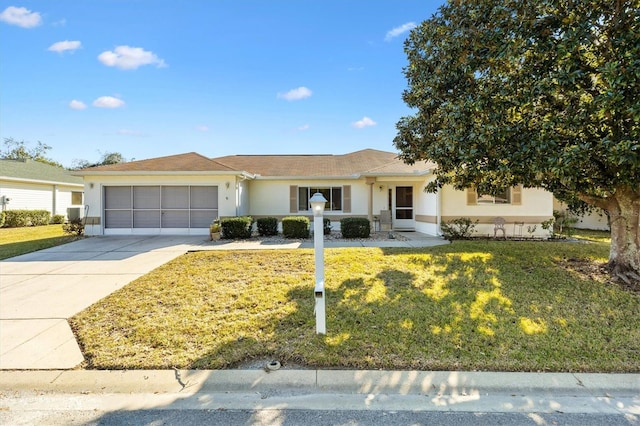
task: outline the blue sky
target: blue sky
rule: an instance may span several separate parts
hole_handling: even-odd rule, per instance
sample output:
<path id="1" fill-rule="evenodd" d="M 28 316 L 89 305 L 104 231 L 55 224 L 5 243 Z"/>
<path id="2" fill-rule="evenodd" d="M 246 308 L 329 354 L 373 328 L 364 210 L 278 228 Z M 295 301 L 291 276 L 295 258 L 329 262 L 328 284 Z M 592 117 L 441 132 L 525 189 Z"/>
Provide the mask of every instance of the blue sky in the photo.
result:
<path id="1" fill-rule="evenodd" d="M 401 70 L 407 63 L 402 44 L 410 28 L 431 16 L 444 1 L 412 0 L 308 0 L 227 0 L 108 0 L 0 1 L 0 6 L 0 137 L 48 144 L 50 157 L 68 167 L 76 158 L 96 162 L 105 152 L 119 152 L 127 159 L 141 159 L 193 151 L 212 157 L 235 154 L 341 154 L 366 148 L 394 151 L 395 122 L 411 112 L 400 99 L 407 84 Z"/>

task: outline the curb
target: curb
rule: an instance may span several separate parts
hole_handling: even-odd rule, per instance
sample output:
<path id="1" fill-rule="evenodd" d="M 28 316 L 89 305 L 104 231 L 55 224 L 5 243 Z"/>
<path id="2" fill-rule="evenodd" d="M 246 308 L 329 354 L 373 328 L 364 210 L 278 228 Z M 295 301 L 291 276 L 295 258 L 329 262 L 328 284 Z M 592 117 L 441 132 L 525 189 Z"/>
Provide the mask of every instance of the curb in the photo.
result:
<path id="1" fill-rule="evenodd" d="M 129 371 L 111 370 L 92 371 L 86 370 L 49 370 L 45 371 L 0 371 L 0 391 L 21 391 L 71 393 L 181 393 L 185 394 L 202 393 L 257 392 L 276 389 L 313 391 L 319 393 L 419 395 L 430 394 L 447 395 L 534 394 L 548 394 L 568 396 L 623 396 L 640 397 L 640 374 L 572 373 L 527 373 L 416 371 L 338 370 L 281 370 L 269 372 L 261 370 L 133 370 Z"/>

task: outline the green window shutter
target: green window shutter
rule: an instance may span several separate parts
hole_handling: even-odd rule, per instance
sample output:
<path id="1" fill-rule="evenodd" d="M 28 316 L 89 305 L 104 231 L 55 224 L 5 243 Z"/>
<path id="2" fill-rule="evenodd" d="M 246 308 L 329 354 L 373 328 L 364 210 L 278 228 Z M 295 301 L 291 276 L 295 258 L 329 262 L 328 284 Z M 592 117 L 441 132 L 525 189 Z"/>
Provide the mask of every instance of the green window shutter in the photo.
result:
<path id="1" fill-rule="evenodd" d="M 476 205 L 477 203 L 477 193 L 475 189 L 476 188 L 471 187 L 466 189 L 466 193 L 467 205 Z"/>
<path id="2" fill-rule="evenodd" d="M 290 213 L 297 213 L 298 211 L 298 186 L 291 185 L 290 188 Z"/>
<path id="3" fill-rule="evenodd" d="M 511 188 L 511 204 L 516 205 L 521 205 L 522 203 L 522 185 L 518 185 Z"/>
<path id="4" fill-rule="evenodd" d="M 346 185 L 344 186 L 343 187 L 343 204 L 342 209 L 344 213 L 351 213 L 351 185 Z"/>

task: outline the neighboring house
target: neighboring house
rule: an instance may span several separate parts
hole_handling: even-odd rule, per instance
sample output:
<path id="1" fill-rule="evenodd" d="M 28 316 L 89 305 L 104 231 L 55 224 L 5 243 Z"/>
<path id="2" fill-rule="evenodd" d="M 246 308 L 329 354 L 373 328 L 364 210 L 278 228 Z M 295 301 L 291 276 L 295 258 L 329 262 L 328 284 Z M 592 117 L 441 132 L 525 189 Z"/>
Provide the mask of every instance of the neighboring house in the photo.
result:
<path id="1" fill-rule="evenodd" d="M 552 216 L 553 196 L 544 190 L 513 188 L 500 197 L 479 197 L 472 191 L 459 191 L 447 186 L 436 194 L 423 192 L 426 184 L 433 179 L 434 164 L 424 163 L 410 166 L 398 159 L 395 153 L 367 149 L 342 155 L 236 155 L 210 159 L 196 153 L 191 153 L 91 168 L 75 172 L 84 178 L 86 203 L 88 208 L 85 231 L 86 235 L 123 234 L 207 234 L 210 222 L 219 217 L 250 215 L 255 218 L 270 216 L 280 218 L 293 215 L 311 216 L 308 200 L 314 192 L 321 192 L 328 201 L 325 210 L 325 216 L 331 219 L 334 229 L 338 229 L 340 219 L 354 216 L 369 217 L 377 229 L 414 230 L 438 236 L 440 222 L 457 217 L 468 217 L 479 221 L 478 232 L 493 235 L 493 219 L 499 215 L 509 222 L 524 222 L 524 234 L 528 225 L 537 225 L 536 235 L 546 235 L 539 224 Z M 392 223 L 384 223 L 388 216 Z"/>
<path id="2" fill-rule="evenodd" d="M 64 169 L 32 160 L 12 160 L 0 159 L 0 204 L 3 211 L 10 210 L 47 210 L 53 215 L 63 215 L 68 218 L 81 217 L 84 208 L 83 197 L 84 186 L 82 177 L 74 176 Z"/>

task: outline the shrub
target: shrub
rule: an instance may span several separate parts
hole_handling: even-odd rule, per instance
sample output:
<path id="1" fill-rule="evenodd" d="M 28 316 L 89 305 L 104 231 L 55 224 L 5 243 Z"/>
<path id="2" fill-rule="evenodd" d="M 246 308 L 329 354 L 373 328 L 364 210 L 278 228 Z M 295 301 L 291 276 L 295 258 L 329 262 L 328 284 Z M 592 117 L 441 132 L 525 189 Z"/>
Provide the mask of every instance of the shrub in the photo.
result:
<path id="1" fill-rule="evenodd" d="M 448 222 L 443 222 L 441 226 L 442 233 L 444 238 L 450 241 L 458 239 L 467 239 L 471 237 L 474 231 L 476 225 L 479 221 L 472 222 L 470 218 L 464 217 L 454 219 Z"/>
<path id="2" fill-rule="evenodd" d="M 237 217 L 225 218 L 220 220 L 221 230 L 221 239 L 245 239 L 251 237 L 252 231 L 253 219 L 249 216 L 245 216 L 241 217 Z"/>
<path id="3" fill-rule="evenodd" d="M 324 235 L 329 235 L 331 232 L 332 228 L 330 219 L 325 217 L 324 219 L 323 217 L 323 231 Z"/>
<path id="4" fill-rule="evenodd" d="M 5 213 L 5 225 L 9 227 L 41 226 L 49 224 L 50 220 L 50 212 L 46 210 L 7 210 Z"/>
<path id="5" fill-rule="evenodd" d="M 84 231 L 84 224 L 82 223 L 82 219 L 78 218 L 70 221 L 69 222 L 62 225 L 63 231 L 68 234 L 72 234 L 80 236 L 83 235 Z"/>
<path id="6" fill-rule="evenodd" d="M 291 216 L 283 218 L 282 222 L 283 234 L 285 238 L 308 238 L 310 231 L 310 223 L 309 218 L 302 216 Z"/>
<path id="7" fill-rule="evenodd" d="M 66 216 L 57 214 L 52 217 L 52 219 L 51 223 L 54 224 L 63 224 L 65 221 L 65 217 Z"/>
<path id="8" fill-rule="evenodd" d="M 274 217 L 266 217 L 262 218 L 257 218 L 257 226 L 258 232 L 260 236 L 272 236 L 278 234 L 278 219 Z"/>
<path id="9" fill-rule="evenodd" d="M 0 227 L 4 227 L 5 225 L 6 214 L 3 210 L 1 213 L 0 211 Z"/>
<path id="10" fill-rule="evenodd" d="M 342 236 L 345 238 L 370 238 L 370 222 L 367 218 L 353 217 L 351 218 L 347 218 L 341 219 L 340 224 Z"/>

